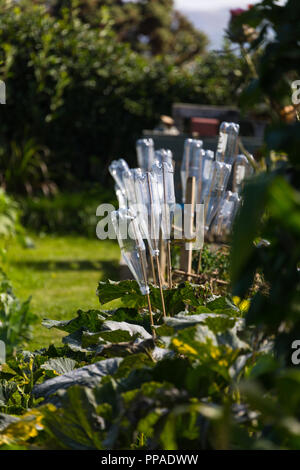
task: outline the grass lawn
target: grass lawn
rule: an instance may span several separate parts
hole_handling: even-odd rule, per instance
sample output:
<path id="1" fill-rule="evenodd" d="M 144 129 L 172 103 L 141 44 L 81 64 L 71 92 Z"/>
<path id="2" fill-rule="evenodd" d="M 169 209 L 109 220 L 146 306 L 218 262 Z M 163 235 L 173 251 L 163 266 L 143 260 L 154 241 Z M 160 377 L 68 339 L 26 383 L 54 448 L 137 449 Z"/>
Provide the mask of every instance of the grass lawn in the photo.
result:
<path id="1" fill-rule="evenodd" d="M 60 320 L 72 318 L 78 309 L 88 309 L 100 307 L 95 293 L 98 281 L 102 279 L 118 279 L 118 264 L 120 253 L 117 243 L 109 240 L 102 241 L 95 239 L 87 239 L 79 236 L 65 237 L 46 236 L 42 237 L 32 236 L 35 245 L 34 249 L 25 249 L 16 244 L 9 247 L 5 270 L 12 283 L 16 295 L 23 300 L 32 295 L 31 305 L 33 312 L 37 314 L 41 319 L 48 318 Z M 61 345 L 61 339 L 64 334 L 54 329 L 46 330 L 39 321 L 34 327 L 34 336 L 28 347 L 31 351 L 52 344 Z"/>

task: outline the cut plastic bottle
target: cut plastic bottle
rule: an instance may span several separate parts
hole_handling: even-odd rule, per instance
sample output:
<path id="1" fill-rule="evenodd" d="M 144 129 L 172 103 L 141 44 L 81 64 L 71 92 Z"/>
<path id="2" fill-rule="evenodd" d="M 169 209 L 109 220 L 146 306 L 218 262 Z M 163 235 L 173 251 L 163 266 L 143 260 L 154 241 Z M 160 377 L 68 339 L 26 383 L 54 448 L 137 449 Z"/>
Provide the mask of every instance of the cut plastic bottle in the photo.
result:
<path id="1" fill-rule="evenodd" d="M 114 187 L 118 202 L 119 206 L 119 209 L 123 209 L 127 208 L 127 199 L 122 191 L 118 185 L 116 183 L 115 187 Z"/>
<path id="2" fill-rule="evenodd" d="M 146 272 L 147 264 L 145 246 L 137 221 L 136 215 L 129 209 L 120 209 L 111 213 L 111 219 L 119 244 L 123 258 L 139 286 L 140 290 L 143 295 L 149 294 L 149 289 Z"/>
<path id="3" fill-rule="evenodd" d="M 228 235 L 231 231 L 233 224 L 235 218 L 238 210 L 241 203 L 241 198 L 237 192 L 226 191 L 220 203 L 218 212 L 212 225 L 212 232 L 217 236 L 221 236 Z"/>
<path id="4" fill-rule="evenodd" d="M 233 182 L 233 186 L 237 192 L 241 192 L 242 189 L 245 181 L 246 180 L 252 177 L 254 173 L 254 170 L 252 166 L 249 162 L 246 156 L 242 154 L 239 154 L 234 165 Z"/>
<path id="5" fill-rule="evenodd" d="M 160 149 L 156 151 L 155 152 L 155 161 L 157 161 L 160 163 L 165 162 L 170 164 L 173 165 L 173 154 L 171 150 L 167 149 Z"/>
<path id="6" fill-rule="evenodd" d="M 139 211 L 139 222 L 143 229 L 146 240 L 147 239 L 151 255 L 152 256 L 159 254 L 158 246 L 160 225 L 161 223 L 161 209 L 159 195 L 159 190 L 157 180 L 151 172 L 145 172 L 147 173 L 138 174 L 135 181 L 135 187 L 137 200 Z"/>
<path id="7" fill-rule="evenodd" d="M 233 165 L 238 153 L 239 131 L 240 127 L 239 124 L 234 123 L 230 122 L 222 122 L 220 126 L 219 132 L 219 136 L 216 155 L 216 160 L 222 162 Z"/>
<path id="8" fill-rule="evenodd" d="M 217 212 L 219 204 L 227 188 L 228 182 L 231 172 L 232 166 L 223 162 L 215 161 L 213 164 L 213 173 L 211 182 L 207 197 L 205 201 L 205 207 L 204 211 L 205 217 L 205 230 L 208 231 L 211 224 Z"/>
<path id="9" fill-rule="evenodd" d="M 111 175 L 114 179 L 116 183 L 123 193 L 125 196 L 125 191 L 123 179 L 123 174 L 124 172 L 129 170 L 129 167 L 127 163 L 124 159 L 121 159 L 117 160 L 113 160 L 109 166 L 109 171 Z"/>
<path id="10" fill-rule="evenodd" d="M 136 144 L 136 148 L 138 165 L 143 171 L 150 171 L 155 159 L 155 152 L 154 143 L 153 139 L 149 138 L 147 139 L 141 139 L 137 140 Z"/>
<path id="11" fill-rule="evenodd" d="M 200 140 L 190 139 L 186 139 L 184 143 L 184 148 L 182 161 L 181 168 L 181 175 L 182 197 L 182 202 L 185 203 L 185 202 L 187 179 L 191 176 L 190 172 L 190 168 L 192 164 L 192 159 L 193 153 L 202 148 L 204 142 Z"/>
<path id="12" fill-rule="evenodd" d="M 176 203 L 174 183 L 174 171 L 172 163 L 168 161 L 164 161 L 160 163 L 156 160 L 152 167 L 152 173 L 156 179 L 158 188 L 159 199 L 161 207 L 162 220 L 161 224 L 162 230 L 162 234 L 164 239 L 170 239 L 172 226 Z"/>

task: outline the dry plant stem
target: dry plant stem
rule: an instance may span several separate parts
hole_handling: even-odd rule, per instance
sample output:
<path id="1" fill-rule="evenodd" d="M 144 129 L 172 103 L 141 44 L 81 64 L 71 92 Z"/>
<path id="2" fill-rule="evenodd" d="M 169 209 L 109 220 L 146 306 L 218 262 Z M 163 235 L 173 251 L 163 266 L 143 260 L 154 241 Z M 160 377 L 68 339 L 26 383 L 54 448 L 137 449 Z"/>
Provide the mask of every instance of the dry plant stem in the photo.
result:
<path id="1" fill-rule="evenodd" d="M 197 270 L 197 274 L 199 274 L 201 269 L 202 253 L 202 249 L 200 249 L 199 254 L 198 263 Z"/>
<path id="2" fill-rule="evenodd" d="M 239 138 L 239 147 L 240 149 L 246 157 L 250 165 L 251 165 L 255 172 L 259 171 L 258 170 L 258 166 L 253 157 L 245 148 L 241 140 L 241 138 Z"/>
<path id="3" fill-rule="evenodd" d="M 153 259 L 152 255 L 150 253 L 150 258 L 151 268 L 153 280 L 154 285 L 157 286 L 157 282 L 155 270 Z"/>
<path id="4" fill-rule="evenodd" d="M 197 190 L 198 192 L 196 198 L 197 196 L 196 204 L 199 203 L 200 205 L 201 201 L 202 183 L 201 177 L 202 175 L 202 168 L 203 162 L 201 157 L 201 164 L 199 170 L 198 186 Z M 201 266 L 202 252 L 202 248 L 199 253 L 198 263 L 197 268 L 197 274 L 199 274 Z"/>
<path id="5" fill-rule="evenodd" d="M 168 268 L 168 283 L 169 289 L 172 289 L 172 271 L 171 254 L 171 242 L 169 239 L 167 242 L 167 250 Z"/>
<path id="6" fill-rule="evenodd" d="M 189 204 L 190 208 L 190 212 L 187 215 L 189 216 L 188 227 L 184 227 L 189 231 L 189 235 L 191 238 L 194 234 L 194 219 L 195 201 L 196 179 L 194 176 L 187 179 L 186 195 L 185 199 L 186 203 L 186 208 Z M 183 271 L 188 272 L 192 272 L 192 252 L 190 242 L 182 244 L 180 260 L 180 267 Z M 187 217 L 184 215 L 184 219 Z"/>
<path id="7" fill-rule="evenodd" d="M 172 287 L 172 277 L 171 254 L 170 243 L 170 239 L 168 239 L 167 242 L 167 264 L 168 282 L 168 286 L 170 290 Z M 163 179 L 163 187 L 164 203 L 163 207 L 165 214 L 165 218 L 166 220 L 168 215 L 166 209 L 167 207 L 165 177 L 165 169 L 163 164 L 162 163 Z"/>
<path id="8" fill-rule="evenodd" d="M 203 275 L 201 274 L 188 273 L 184 271 L 180 270 L 173 270 L 173 273 L 176 274 L 187 277 L 191 277 L 197 279 L 201 279 Z M 229 282 L 218 279 L 212 278 L 212 281 L 221 284 L 228 285 L 228 283 Z"/>
<path id="9" fill-rule="evenodd" d="M 163 286 L 165 286 L 166 283 L 165 278 L 166 267 L 167 263 L 166 258 L 167 254 L 166 253 L 166 248 L 165 241 L 163 238 L 162 234 L 162 230 L 160 230 L 159 248 L 160 266 L 161 277 Z"/>
<path id="10" fill-rule="evenodd" d="M 220 219 L 220 220 L 218 224 L 217 231 L 217 236 L 219 236 L 220 238 L 221 234 L 221 231 L 222 225 L 224 218 L 224 217 L 223 215 Z M 226 196 L 226 201 L 230 200 L 229 199 L 229 195 Z"/>
<path id="11" fill-rule="evenodd" d="M 153 338 L 154 336 L 155 338 L 156 334 L 154 327 L 154 324 L 152 310 L 151 305 L 150 296 L 149 294 L 145 295 L 147 296 L 147 300 L 150 317 L 150 320 Z"/>

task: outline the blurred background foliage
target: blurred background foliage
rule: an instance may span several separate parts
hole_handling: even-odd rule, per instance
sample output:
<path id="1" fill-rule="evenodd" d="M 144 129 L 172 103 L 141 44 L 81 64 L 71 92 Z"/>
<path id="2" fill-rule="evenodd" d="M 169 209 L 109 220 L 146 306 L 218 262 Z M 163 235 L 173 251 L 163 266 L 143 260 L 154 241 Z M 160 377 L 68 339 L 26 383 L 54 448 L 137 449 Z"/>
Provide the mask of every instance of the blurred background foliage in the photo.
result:
<path id="1" fill-rule="evenodd" d="M 149 56 L 161 56 L 163 60 L 180 65 L 192 59 L 198 54 L 204 52 L 208 41 L 205 34 L 195 28 L 187 18 L 178 11 L 174 10 L 174 0 L 156 0 L 141 2 L 130 2 L 122 0 L 78 0 L 72 4 L 77 7 L 78 15 L 81 20 L 96 27 L 100 26 L 104 20 L 100 10 L 105 6 L 113 21 L 112 25 L 118 41 L 128 43 L 134 51 L 144 53 Z M 62 17 L 64 8 L 70 8 L 71 1 L 67 0 L 50 0 L 50 13 L 57 17 Z"/>
<path id="2" fill-rule="evenodd" d="M 2 186 L 16 193 L 30 195 L 26 198 L 28 223 L 39 230 L 41 226 L 50 231 L 63 222 L 65 210 L 82 208 L 93 194 L 89 188 L 86 197 L 57 195 L 52 198 L 53 206 L 45 200 L 31 196 L 54 194 L 57 189 L 72 187 L 86 190 L 83 184 L 105 180 L 107 163 L 112 156 L 132 155 L 135 140 L 143 128 L 153 126 L 161 113 L 168 113 L 174 100 L 212 104 L 240 104 L 245 110 L 263 108 L 270 121 L 266 130 L 260 172 L 245 188 L 243 206 L 236 221 L 232 239 L 230 268 L 232 289 L 241 305 L 245 303 L 246 334 L 251 336 L 251 364 L 244 367 L 242 380 L 226 379 L 227 396 L 209 380 L 212 369 L 210 364 L 197 378 L 196 362 L 204 358 L 202 353 L 190 355 L 182 351 L 175 366 L 168 363 L 158 380 L 166 380 L 166 373 L 178 370 L 196 377 L 189 382 L 184 380 L 184 375 L 168 378 L 173 397 L 160 393 L 149 409 L 149 414 L 160 407 L 167 410 L 165 434 L 158 426 L 155 438 L 158 446 L 165 448 L 190 445 L 187 448 L 300 449 L 299 367 L 291 362 L 292 342 L 300 337 L 300 192 L 299 161 L 300 125 L 297 116 L 298 108 L 291 100 L 291 82 L 300 76 L 300 5 L 298 0 L 288 0 L 283 7 L 273 0 L 264 0 L 246 11 L 233 14 L 228 29 L 228 39 L 241 50 L 241 56 L 231 53 L 228 47 L 223 54 L 205 53 L 205 38 L 199 40 L 199 51 L 194 53 L 190 42 L 190 55 L 185 57 L 182 49 L 172 47 L 172 2 L 160 2 L 161 11 L 157 2 L 149 1 L 137 6 L 121 2 L 52 2 L 46 7 L 40 2 L 3 3 L 0 21 L 0 40 L 1 75 L 7 83 L 7 103 L 2 114 L 0 147 Z M 65 270 L 54 284 L 70 294 L 77 306 L 78 285 L 86 286 L 90 277 L 82 278 L 85 271 L 92 268 L 98 273 L 103 260 L 111 267 L 112 245 L 101 245 L 99 264 L 94 267 L 95 245 L 80 239 L 74 255 L 66 262 L 66 251 L 71 251 L 72 243 L 68 238 L 60 247 L 61 264 Z M 3 192 L 0 208 L 8 232 L 2 238 L 13 236 L 19 231 L 19 213 L 14 201 Z M 47 241 L 45 260 L 35 259 L 36 265 L 45 271 L 45 279 L 62 273 L 51 272 L 49 253 L 53 253 L 58 244 L 55 238 L 50 246 Z M 205 252 L 203 258 L 203 269 L 213 273 L 220 265 L 227 271 L 227 258 L 215 265 L 216 258 Z M 73 284 L 62 284 L 69 271 L 73 270 L 73 257 L 80 258 L 81 270 Z M 205 400 L 199 408 L 183 406 L 177 387 L 181 388 L 184 400 L 197 397 Z M 24 315 L 30 318 L 28 304 L 14 303 L 18 325 Z M 10 299 L 11 289 L 5 278 L 0 287 L 2 299 Z M 181 31 L 188 43 L 194 32 L 187 22 Z M 246 408 L 247 422 L 235 420 L 230 405 L 238 414 Z M 12 332 L 12 350 L 19 341 L 11 325 L 6 324 L 5 334 Z M 7 303 L 0 306 L 1 322 L 7 321 Z M 85 225 L 79 209 L 73 227 Z M 149 396 L 141 387 L 140 411 Z M 177 418 L 186 413 L 194 427 L 189 428 L 186 421 Z M 55 292 L 51 312 L 63 294 Z M 194 338 L 182 337 L 188 346 L 195 346 Z M 117 12 L 128 10 L 129 22 Z M 64 301 L 63 319 L 70 304 Z M 205 393 L 196 388 L 198 383 L 205 385 Z M 127 446 L 129 433 L 127 428 L 123 434 Z M 215 408 L 205 414 L 204 404 Z M 143 23 L 144 17 L 148 19 L 149 31 Z M 224 363 L 222 373 L 228 372 L 228 364 Z M 128 402 L 130 417 L 135 415 Z M 132 436 L 138 429 L 133 422 Z M 84 299 L 90 295 L 83 291 Z"/>
<path id="3" fill-rule="evenodd" d="M 0 21 L 0 74 L 7 87 L 7 103 L 1 117 L 0 154 L 1 181 L 9 191 L 31 194 L 39 193 L 52 194 L 57 188 L 78 188 L 83 181 L 105 182 L 107 164 L 113 157 L 122 156 L 133 159 L 135 142 L 144 128 L 152 128 L 158 123 L 160 114 L 170 114 L 173 102 L 194 102 L 206 104 L 235 104 L 237 93 L 248 74 L 243 60 L 228 49 L 222 55 L 205 51 L 206 37 L 194 29 L 186 19 L 174 11 L 172 1 L 157 2 L 153 0 L 138 3 L 115 1 L 40 1 L 31 2 L 22 0 L 21 2 L 2 2 Z"/>
<path id="4" fill-rule="evenodd" d="M 270 116 L 270 122 L 265 134 L 264 158 L 266 170 L 245 187 L 245 202 L 236 222 L 233 236 L 231 269 L 234 293 L 243 297 L 252 285 L 258 274 L 264 279 L 268 287 L 267 292 L 260 290 L 254 296 L 246 319 L 248 326 L 253 325 L 260 328 L 260 341 L 268 334 L 273 334 L 275 339 L 275 353 L 286 365 L 291 366 L 291 346 L 293 339 L 300 337 L 300 265 L 300 161 L 299 157 L 300 125 L 297 115 L 299 105 L 292 103 L 292 81 L 300 75 L 300 31 L 299 27 L 300 13 L 300 3 L 295 0 L 288 0 L 285 6 L 279 6 L 274 0 L 265 0 L 232 20 L 228 33 L 239 30 L 245 25 L 259 32 L 255 41 L 248 43 L 242 37 L 235 41 L 240 41 L 250 61 L 255 55 L 255 72 L 252 82 L 243 91 L 240 102 L 242 106 L 249 108 L 264 103 Z"/>

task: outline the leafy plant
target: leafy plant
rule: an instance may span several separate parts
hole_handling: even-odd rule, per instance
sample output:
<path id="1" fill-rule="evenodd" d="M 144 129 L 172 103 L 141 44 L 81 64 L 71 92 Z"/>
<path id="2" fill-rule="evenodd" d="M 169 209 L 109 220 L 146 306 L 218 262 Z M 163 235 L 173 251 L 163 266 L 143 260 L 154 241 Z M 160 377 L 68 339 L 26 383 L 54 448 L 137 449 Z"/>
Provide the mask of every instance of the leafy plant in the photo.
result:
<path id="1" fill-rule="evenodd" d="M 22 221 L 25 226 L 30 227 L 32 231 L 56 234 L 68 234 L 77 233 L 90 237 L 95 237 L 95 230 L 98 220 L 96 213 L 96 209 L 100 203 L 115 203 L 112 191 L 102 188 L 97 185 L 97 187 L 72 193 L 60 192 L 50 197 L 42 196 L 28 197 L 20 199 L 20 205 L 22 208 Z"/>
<path id="2" fill-rule="evenodd" d="M 11 197 L 0 187 L 0 251 L 2 259 L 4 259 L 10 241 L 16 239 L 24 245 L 30 240 L 26 238 L 24 229 L 21 223 L 21 218 L 20 209 L 18 203 Z"/>
<path id="3" fill-rule="evenodd" d="M 38 319 L 30 310 L 30 297 L 26 302 L 21 302 L 14 294 L 10 283 L 4 274 L 1 272 L 0 289 L 0 339 L 6 344 L 6 352 L 9 356 L 18 346 L 24 345 L 31 337 L 32 324 Z"/>

